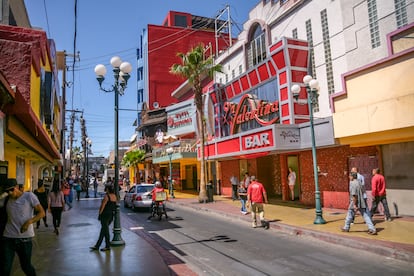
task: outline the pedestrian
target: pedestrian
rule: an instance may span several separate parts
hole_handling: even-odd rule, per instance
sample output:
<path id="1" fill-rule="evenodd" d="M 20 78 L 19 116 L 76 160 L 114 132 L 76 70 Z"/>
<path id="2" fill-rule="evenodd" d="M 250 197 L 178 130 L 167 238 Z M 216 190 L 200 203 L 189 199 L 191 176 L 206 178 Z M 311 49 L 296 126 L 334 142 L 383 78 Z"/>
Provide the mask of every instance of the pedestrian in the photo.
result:
<path id="1" fill-rule="evenodd" d="M 69 211 L 72 207 L 72 202 L 70 194 L 71 194 L 71 190 L 70 186 L 68 182 L 64 180 L 63 183 L 62 187 L 64 196 L 65 203 L 69 206 Z"/>
<path id="2" fill-rule="evenodd" d="M 232 187 L 232 199 L 235 200 L 237 199 L 237 194 L 238 184 L 239 186 L 238 178 L 234 175 L 232 175 L 230 179 L 230 180 Z"/>
<path id="3" fill-rule="evenodd" d="M 99 250 L 99 247 L 105 238 L 105 247 L 100 249 L 102 251 L 106 251 L 110 250 L 110 241 L 109 226 L 113 219 L 113 214 L 115 210 L 117 203 L 117 198 L 114 191 L 114 187 L 111 185 L 105 187 L 106 195 L 103 199 L 100 206 L 99 211 L 98 219 L 101 223 L 101 228 L 98 240 L 94 246 L 90 247 L 91 250 Z"/>
<path id="4" fill-rule="evenodd" d="M 376 211 L 377 210 L 378 204 L 380 201 L 382 204 L 384 209 L 385 219 L 387 221 L 392 221 L 391 215 L 390 214 L 386 197 L 386 184 L 384 176 L 380 174 L 380 168 L 376 168 L 372 170 L 372 174 L 373 176 L 371 180 L 372 190 L 372 196 L 373 198 L 372 205 L 370 213 L 372 218 Z"/>
<path id="5" fill-rule="evenodd" d="M 288 183 L 289 188 L 291 195 L 291 199 L 293 202 L 295 198 L 294 191 L 296 180 L 296 174 L 294 170 L 290 167 L 289 166 Z"/>
<path id="6" fill-rule="evenodd" d="M 35 194 L 31 192 L 23 192 L 19 190 L 19 186 L 15 178 L 10 178 L 6 181 L 5 190 L 8 194 L 8 198 L 6 206 L 7 220 L 3 234 L 1 252 L 2 250 L 2 255 L 0 268 L 1 272 L 0 275 L 9 276 L 11 272 L 15 255 L 17 252 L 20 262 L 20 266 L 26 275 L 36 275 L 36 271 L 31 262 L 32 252 L 32 239 L 35 235 L 33 224 L 45 216 L 45 212 Z"/>
<path id="7" fill-rule="evenodd" d="M 366 207 L 367 205 L 367 210 L 366 210 L 368 214 L 371 217 L 370 213 L 368 213 L 369 211 L 367 201 L 367 195 L 365 185 L 365 180 L 364 176 L 360 174 L 358 169 L 356 167 L 352 167 L 351 169 L 351 173 L 357 173 L 357 179 L 359 184 L 360 184 L 363 194 L 363 199 L 365 202 Z M 355 217 L 353 217 L 351 221 L 351 224 L 355 223 L 354 222 Z M 350 201 L 352 204 L 352 196 L 350 196 Z M 356 215 L 355 213 L 354 215 Z M 351 181 L 350 182 L 351 184 Z"/>
<path id="8" fill-rule="evenodd" d="M 259 213 L 260 223 L 261 221 L 261 226 L 268 230 L 270 224 L 265 220 L 264 215 L 264 205 L 263 203 L 267 204 L 268 200 L 266 191 L 262 183 L 258 182 L 255 176 L 250 176 L 250 184 L 247 190 L 247 208 L 250 204 L 250 209 L 252 216 L 252 227 L 256 229 L 257 225 L 256 214 Z"/>
<path id="9" fill-rule="evenodd" d="M 238 193 L 241 203 L 241 213 L 244 215 L 248 214 L 246 206 L 247 196 L 247 190 L 246 190 L 244 181 L 241 181 L 238 189 Z"/>
<path id="10" fill-rule="evenodd" d="M 245 189 L 247 189 L 250 183 L 250 177 L 248 172 L 246 172 L 244 178 L 244 185 Z"/>
<path id="11" fill-rule="evenodd" d="M 352 219 L 354 218 L 356 211 L 359 211 L 368 227 L 368 234 L 376 236 L 377 232 L 369 214 L 368 209 L 366 202 L 363 198 L 363 192 L 359 183 L 357 179 L 357 173 L 354 172 L 350 174 L 350 196 L 352 197 L 352 201 L 349 205 L 348 212 L 345 220 L 345 224 L 343 228 L 341 228 L 342 232 L 349 232 Z"/>
<path id="12" fill-rule="evenodd" d="M 59 182 L 56 178 L 53 182 L 52 190 L 49 194 L 48 199 L 48 209 L 51 214 L 52 214 L 52 218 L 54 229 L 54 233 L 59 236 L 59 229 L 61 222 L 62 213 L 65 209 L 65 200 L 64 195 L 60 188 Z"/>
<path id="13" fill-rule="evenodd" d="M 79 182 L 77 181 L 75 181 L 73 186 L 76 192 L 76 197 L 78 202 L 80 200 L 80 196 L 81 194 L 82 188 Z"/>
<path id="14" fill-rule="evenodd" d="M 96 177 L 95 177 L 93 182 L 94 192 L 94 197 L 96 198 L 97 197 L 98 183 Z"/>
<path id="15" fill-rule="evenodd" d="M 40 203 L 45 211 L 48 209 L 48 194 L 44 186 L 43 180 L 39 178 L 38 183 L 38 188 L 34 190 L 34 194 L 38 197 Z M 43 218 L 44 226 L 47 227 L 48 227 L 47 220 L 47 214 L 45 212 L 45 215 Z M 38 229 L 40 226 L 40 220 L 36 222 L 36 228 Z"/>

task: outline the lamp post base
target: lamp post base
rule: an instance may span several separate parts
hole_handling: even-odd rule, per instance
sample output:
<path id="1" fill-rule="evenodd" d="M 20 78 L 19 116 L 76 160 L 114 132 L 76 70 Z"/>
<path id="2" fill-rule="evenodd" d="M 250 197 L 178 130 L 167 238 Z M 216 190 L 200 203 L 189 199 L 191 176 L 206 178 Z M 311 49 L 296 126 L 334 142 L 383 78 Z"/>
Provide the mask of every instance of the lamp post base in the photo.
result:
<path id="1" fill-rule="evenodd" d="M 121 246 L 125 245 L 125 241 L 122 239 L 121 234 L 122 231 L 120 223 L 120 206 L 121 205 L 117 204 L 114 216 L 114 222 L 113 235 L 114 233 L 113 239 L 111 242 L 111 246 Z"/>
<path id="2" fill-rule="evenodd" d="M 322 213 L 318 214 L 317 212 L 316 217 L 314 221 L 314 224 L 326 224 L 326 222 L 322 216 Z"/>

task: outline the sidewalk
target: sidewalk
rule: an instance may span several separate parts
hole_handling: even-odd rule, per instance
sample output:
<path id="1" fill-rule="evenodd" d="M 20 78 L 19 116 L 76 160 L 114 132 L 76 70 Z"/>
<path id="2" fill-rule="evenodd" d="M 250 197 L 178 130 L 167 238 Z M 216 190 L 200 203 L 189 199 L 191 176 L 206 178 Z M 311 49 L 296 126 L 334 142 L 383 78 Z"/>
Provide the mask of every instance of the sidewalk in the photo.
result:
<path id="1" fill-rule="evenodd" d="M 59 236 L 53 233 L 52 217 L 50 213 L 47 214 L 47 229 L 41 220 L 40 229 L 35 229 L 36 234 L 33 243 L 32 262 L 38 275 L 161 275 L 196 275 L 183 262 L 164 249 L 138 226 L 132 223 L 122 215 L 121 220 L 122 229 L 121 236 L 125 242 L 124 246 L 111 247 L 110 251 L 105 252 L 97 251 L 92 251 L 88 248 L 95 244 L 100 232 L 100 223 L 97 218 L 98 211 L 102 197 L 93 198 L 93 190 L 89 191 L 90 198 L 86 198 L 83 191 L 80 201 L 73 200 L 72 204 L 73 208 L 63 212 Z M 15 258 L 12 275 L 17 276 L 23 275 L 17 255 Z M 110 237 L 113 238 L 112 225 L 110 225 Z M 99 190 L 102 196 L 103 189 Z M 100 247 L 104 247 L 104 241 Z"/>
<path id="2" fill-rule="evenodd" d="M 281 231 L 294 235 L 314 238 L 328 242 L 369 251 L 378 254 L 401 260 L 414 262 L 414 217 L 394 217 L 392 222 L 388 222 L 384 221 L 383 216 L 374 216 L 378 235 L 372 236 L 367 234 L 367 228 L 362 217 L 358 215 L 355 219 L 355 224 L 351 226 L 350 232 L 346 233 L 341 232 L 340 228 L 344 226 L 344 222 L 346 215 L 346 210 L 328 209 L 323 209 L 323 217 L 327 223 L 322 225 L 317 225 L 313 224 L 315 217 L 315 209 L 303 206 L 296 202 L 285 202 L 280 200 L 270 199 L 270 204 L 265 205 L 265 218 L 270 221 L 270 228 L 274 230 Z M 240 213 L 241 203 L 222 196 L 215 195 L 213 203 L 198 203 L 198 195 L 186 193 L 175 192 L 175 199 L 170 199 L 171 207 L 175 204 L 200 211 L 209 212 L 235 219 L 246 221 L 246 225 L 250 228 L 251 218 L 250 214 L 244 215 Z"/>

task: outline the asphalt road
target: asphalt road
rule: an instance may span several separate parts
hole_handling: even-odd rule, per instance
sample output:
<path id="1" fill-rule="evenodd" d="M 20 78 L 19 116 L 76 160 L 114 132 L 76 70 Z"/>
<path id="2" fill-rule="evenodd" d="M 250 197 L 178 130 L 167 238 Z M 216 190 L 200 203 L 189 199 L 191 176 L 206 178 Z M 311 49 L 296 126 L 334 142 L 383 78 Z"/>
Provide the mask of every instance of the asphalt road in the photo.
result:
<path id="1" fill-rule="evenodd" d="M 250 224 L 239 220 L 226 219 L 216 215 L 194 210 L 180 206 L 176 206 L 168 211 L 169 219 L 147 221 L 148 211 L 135 212 L 129 209 L 121 208 L 123 225 L 139 231 L 143 230 L 169 252 L 184 262 L 194 271 L 201 275 L 414 275 L 414 264 L 404 262 L 384 257 L 367 252 L 348 248 L 310 238 L 293 236 L 272 229 L 268 230 L 261 228 L 252 229 Z"/>

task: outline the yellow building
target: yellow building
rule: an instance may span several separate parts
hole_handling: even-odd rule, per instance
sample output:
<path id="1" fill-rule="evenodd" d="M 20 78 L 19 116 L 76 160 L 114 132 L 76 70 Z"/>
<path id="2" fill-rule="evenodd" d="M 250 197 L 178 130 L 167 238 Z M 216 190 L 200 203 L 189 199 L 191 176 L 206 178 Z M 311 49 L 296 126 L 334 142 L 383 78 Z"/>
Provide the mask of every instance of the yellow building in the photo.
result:
<path id="1" fill-rule="evenodd" d="M 62 101 L 56 65 L 56 54 L 54 42 L 48 39 L 45 32 L 33 29 L 4 25 L 0 25 L 0 48 L 2 49 L 0 61 L 1 90 L 0 119 L 1 128 L 0 151 L 0 158 L 2 167 L 3 177 L 16 178 L 18 183 L 24 186 L 24 190 L 32 190 L 36 188 L 38 179 L 44 179 L 48 185 L 56 173 L 60 173 L 62 162 L 62 156 L 61 152 L 62 146 Z"/>
<path id="2" fill-rule="evenodd" d="M 414 161 L 414 88 L 412 78 L 414 74 L 414 42 L 411 38 L 414 32 L 414 23 L 387 35 L 389 56 L 343 75 L 344 91 L 333 95 L 332 98 L 334 129 L 335 136 L 341 144 L 348 145 L 352 147 L 377 146 L 380 152 L 379 161 L 381 173 L 386 177 L 388 204 L 395 209 L 395 213 L 414 215 L 414 206 L 411 201 L 414 196 L 414 173 L 413 169 Z M 367 159 L 365 163 L 370 163 Z"/>

